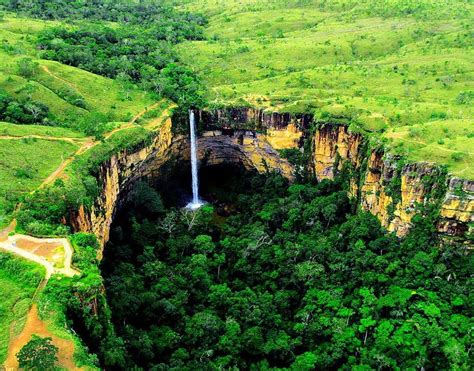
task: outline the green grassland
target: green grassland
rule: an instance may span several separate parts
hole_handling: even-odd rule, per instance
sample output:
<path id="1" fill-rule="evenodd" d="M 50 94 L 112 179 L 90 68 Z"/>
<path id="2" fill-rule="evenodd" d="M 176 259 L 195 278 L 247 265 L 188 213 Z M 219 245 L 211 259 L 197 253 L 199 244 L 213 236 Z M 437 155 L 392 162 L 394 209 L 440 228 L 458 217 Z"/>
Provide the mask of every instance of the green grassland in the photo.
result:
<path id="1" fill-rule="evenodd" d="M 24 125 L 14 124 L 6 122 L 0 122 L 0 136 L 11 136 L 15 137 L 36 136 L 48 137 L 61 138 L 72 138 L 77 139 L 86 137 L 83 133 L 79 132 L 66 128 L 58 127 L 54 127 L 39 125 Z"/>
<path id="2" fill-rule="evenodd" d="M 20 139 L 0 139 L 0 225 L 4 225 L 9 221 L 7 217 L 11 212 L 18 197 L 37 188 L 67 157 L 71 156 L 78 147 L 76 144 L 67 141 L 59 140 L 52 140 L 32 138 L 22 138 Z"/>
<path id="3" fill-rule="evenodd" d="M 424 124 L 419 124 L 394 128 L 388 131 L 385 136 L 396 153 L 404 155 L 408 154 L 409 157 L 417 161 L 431 161 L 446 164 L 451 171 L 453 173 L 460 177 L 474 179 L 474 169 L 472 165 L 474 162 L 474 148 L 472 144 L 472 138 L 474 138 L 474 126 L 472 120 L 444 120 L 442 121 L 434 121 Z"/>
<path id="4" fill-rule="evenodd" d="M 32 298 L 34 293 L 45 273 L 44 268 L 38 265 L 2 252 L 0 255 L 0 350 L 0 366 L 5 361 L 7 354 L 9 339 L 11 333 L 18 334 L 24 325 L 27 313 L 30 307 Z"/>
<path id="5" fill-rule="evenodd" d="M 436 2 L 429 1 L 389 0 L 373 2 L 359 2 L 348 0 L 326 2 L 309 0 L 305 1 L 255 0 L 236 1 L 192 0 L 181 6 L 187 9 L 203 12 L 208 15 L 207 40 L 183 43 L 179 47 L 181 58 L 202 75 L 210 89 L 210 101 L 219 105 L 247 104 L 275 110 L 295 112 L 315 112 L 318 117 L 346 119 L 352 126 L 383 138 L 413 160 L 435 161 L 446 165 L 453 174 L 474 179 L 474 171 L 468 167 L 474 147 L 474 137 L 470 134 L 474 125 L 474 40 L 471 28 L 473 4 L 466 1 L 449 0 Z M 401 150 L 400 141 L 404 138 L 389 139 L 393 129 L 401 133 L 412 125 L 421 126 L 430 133 L 423 145 L 406 141 Z M 437 129 L 440 119 L 449 130 L 461 122 L 463 130 L 456 130 L 456 138 L 446 138 L 445 132 Z M 440 150 L 438 142 L 444 140 L 446 148 L 461 153 L 452 157 L 452 152 Z"/>

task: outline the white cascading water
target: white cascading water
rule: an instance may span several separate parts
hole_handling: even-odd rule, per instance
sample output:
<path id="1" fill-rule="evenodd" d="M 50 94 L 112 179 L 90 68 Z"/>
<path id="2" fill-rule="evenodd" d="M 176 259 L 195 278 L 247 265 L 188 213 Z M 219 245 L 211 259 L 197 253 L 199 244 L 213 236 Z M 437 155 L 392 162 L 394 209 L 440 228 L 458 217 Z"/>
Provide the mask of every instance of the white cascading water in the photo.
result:
<path id="1" fill-rule="evenodd" d="M 199 187 L 198 170 L 197 147 L 196 129 L 195 116 L 194 111 L 190 109 L 189 114 L 190 130 L 191 152 L 191 164 L 192 186 L 192 200 L 186 207 L 190 209 L 197 209 L 204 204 L 199 198 Z"/>

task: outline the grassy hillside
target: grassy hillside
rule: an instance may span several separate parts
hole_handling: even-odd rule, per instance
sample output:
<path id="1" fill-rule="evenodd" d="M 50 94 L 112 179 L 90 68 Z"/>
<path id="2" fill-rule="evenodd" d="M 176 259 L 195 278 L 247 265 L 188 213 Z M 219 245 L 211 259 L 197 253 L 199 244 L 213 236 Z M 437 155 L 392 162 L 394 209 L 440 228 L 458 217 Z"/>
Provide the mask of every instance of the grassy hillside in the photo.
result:
<path id="1" fill-rule="evenodd" d="M 99 76 L 77 68 L 68 66 L 52 61 L 38 59 L 41 52 L 35 49 L 37 34 L 45 28 L 60 24 L 56 22 L 34 20 L 9 16 L 0 22 L 0 37 L 3 43 L 0 53 L 0 88 L 18 99 L 30 97 L 47 105 L 52 113 L 61 121 L 69 121 L 80 118 L 87 118 L 90 113 L 100 113 L 106 115 L 110 121 L 127 121 L 146 107 L 154 103 L 153 99 L 147 94 L 129 85 L 121 84 L 111 79 Z M 28 78 L 20 75 L 18 69 L 18 62 L 25 57 L 30 57 L 38 64 L 34 74 Z"/>
<path id="2" fill-rule="evenodd" d="M 103 135 L 108 131 L 129 122 L 135 116 L 157 102 L 147 93 L 130 84 L 123 83 L 57 62 L 40 59 L 41 51 L 36 48 L 36 41 L 39 33 L 46 28 L 57 26 L 60 22 L 34 20 L 9 15 L 0 20 L 0 95 L 6 96 L 13 102 L 3 111 L 14 117 L 20 106 L 27 113 L 33 103 L 43 105 L 48 112 L 47 125 L 20 125 L 9 122 L 0 122 L 0 227 L 9 222 L 13 208 L 23 195 L 34 190 L 83 144 L 91 139 L 85 135 Z M 29 76 L 22 73 L 19 66 L 26 58 L 33 67 L 33 71 Z"/>
<path id="3" fill-rule="evenodd" d="M 8 215 L 10 215 L 16 202 L 22 195 L 35 189 L 67 158 L 73 154 L 79 145 L 68 141 L 32 138 L 7 139 L 0 137 L 0 226 L 7 224 L 9 221 Z"/>
<path id="4" fill-rule="evenodd" d="M 44 274 L 44 268 L 35 264 L 12 256 L 4 253 L 0 253 L 0 296 L 3 300 L 0 300 L 0 365 L 2 365 L 6 358 L 10 336 L 12 334 L 18 334 L 24 325 L 26 319 L 26 315 L 31 304 L 31 300 L 34 293 Z"/>
<path id="5" fill-rule="evenodd" d="M 86 137 L 83 133 L 66 128 L 58 127 L 54 127 L 39 125 L 20 125 L 14 124 L 7 122 L 0 122 L 0 136 L 24 137 L 31 136 L 49 137 L 60 138 L 72 138 L 77 139 Z"/>
<path id="6" fill-rule="evenodd" d="M 308 0 L 304 1 L 256 0 L 235 1 L 191 0 L 180 6 L 188 10 L 200 10 L 209 16 L 209 24 L 206 30 L 207 40 L 182 43 L 179 48 L 181 57 L 191 66 L 200 72 L 210 88 L 210 100 L 218 104 L 250 104 L 283 111 L 303 112 L 314 111 L 320 118 L 338 118 L 366 131 L 378 133 L 390 143 L 397 145 L 397 151 L 414 160 L 431 160 L 447 165 L 451 173 L 474 179 L 474 170 L 467 165 L 473 161 L 474 135 L 473 105 L 474 97 L 474 59 L 472 30 L 473 6 L 471 2 L 454 0 L 432 1 L 391 0 L 366 2 L 343 0 L 329 2 Z M 425 138 L 425 143 L 399 142 L 414 124 L 417 131 L 430 133 Z M 448 128 L 450 136 L 443 130 L 438 130 L 442 126 Z"/>

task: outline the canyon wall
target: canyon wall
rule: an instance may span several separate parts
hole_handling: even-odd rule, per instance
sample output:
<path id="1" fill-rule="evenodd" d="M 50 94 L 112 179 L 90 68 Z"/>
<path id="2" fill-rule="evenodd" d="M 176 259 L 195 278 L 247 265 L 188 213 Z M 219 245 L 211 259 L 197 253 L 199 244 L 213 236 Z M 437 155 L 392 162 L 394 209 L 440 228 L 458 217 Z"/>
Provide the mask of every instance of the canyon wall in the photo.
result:
<path id="1" fill-rule="evenodd" d="M 150 145 L 133 152 L 124 151 L 114 155 L 105 163 L 100 168 L 98 178 L 98 182 L 101 186 L 100 195 L 96 200 L 92 207 L 87 209 L 82 205 L 78 211 L 69 216 L 70 222 L 74 231 L 81 231 L 95 234 L 102 246 L 108 241 L 109 237 L 110 229 L 116 209 L 120 201 L 121 193 L 135 180 L 147 175 L 153 169 L 145 165 L 152 159 L 159 159 L 164 163 L 169 155 L 169 148 L 173 141 L 172 128 L 172 123 L 170 119 L 167 119 L 160 129 L 159 133 Z"/>
<path id="2" fill-rule="evenodd" d="M 144 177 L 159 178 L 162 165 L 169 161 L 189 161 L 190 151 L 190 145 L 187 137 L 173 133 L 171 120 L 167 120 L 161 128 L 150 145 L 133 152 L 123 151 L 114 155 L 106 162 L 102 164 L 98 173 L 98 182 L 100 186 L 100 195 L 91 207 L 87 208 L 83 206 L 69 215 L 69 221 L 74 231 L 80 231 L 96 234 L 102 247 L 108 241 L 110 229 L 114 215 L 127 193 L 135 181 Z M 255 169 L 260 172 L 271 171 L 277 171 L 291 180 L 294 172 L 292 167 L 286 159 L 281 158 L 278 152 L 270 143 L 273 141 L 274 146 L 278 148 L 278 142 L 291 141 L 293 147 L 297 147 L 300 134 L 296 129 L 291 130 L 274 128 L 271 134 L 265 135 L 249 130 L 221 130 L 207 131 L 201 134 L 198 140 L 199 160 L 204 165 L 217 165 L 225 163 L 240 163 L 248 169 Z"/>
<path id="3" fill-rule="evenodd" d="M 437 228 L 440 233 L 450 236 L 464 236 L 466 232 L 472 232 L 474 220 L 474 181 L 462 180 L 443 173 L 441 168 L 431 163 L 405 163 L 400 158 L 387 153 L 381 148 L 369 149 L 367 139 L 360 133 L 351 132 L 347 126 L 335 124 L 318 125 L 311 139 L 310 128 L 312 118 L 308 115 L 293 115 L 286 113 L 270 113 L 251 108 L 235 108 L 202 113 L 199 117 L 209 126 L 223 127 L 227 129 L 254 126 L 270 144 L 273 131 L 277 130 L 278 140 L 274 142 L 280 148 L 302 148 L 304 139 L 310 139 L 312 143 L 311 155 L 312 161 L 310 169 L 319 181 L 326 179 L 333 179 L 347 164 L 352 174 L 349 194 L 357 199 L 362 210 L 368 211 L 377 216 L 383 226 L 400 236 L 406 235 L 411 226 L 411 220 L 422 205 L 438 205 L 440 215 Z"/>
<path id="4" fill-rule="evenodd" d="M 286 159 L 282 158 L 278 152 L 268 139 L 266 135 L 259 134 L 249 130 L 235 130 L 224 132 L 220 130 L 203 131 L 198 138 L 197 142 L 198 146 L 198 156 L 201 166 L 211 166 L 229 163 L 237 163 L 241 164 L 248 170 L 255 169 L 262 173 L 268 171 L 276 171 L 292 181 L 294 177 L 294 170 L 292 166 Z M 172 152 L 176 154 L 175 159 L 178 161 L 190 161 L 190 151 L 188 139 L 180 136 L 174 141 Z M 281 137 L 274 132 L 272 139 L 277 141 L 286 134 L 284 130 Z"/>
<path id="5" fill-rule="evenodd" d="M 401 159 L 386 153 L 381 149 L 368 149 L 368 143 L 362 134 L 351 132 L 347 126 L 333 124 L 319 125 L 314 133 L 310 133 L 311 116 L 269 113 L 254 108 L 236 108 L 198 113 L 200 129 L 205 129 L 198 139 L 199 159 L 205 166 L 237 162 L 261 172 L 269 170 L 277 171 L 289 179 L 293 178 L 294 170 L 287 160 L 281 157 L 278 150 L 291 148 L 310 152 L 311 163 L 308 168 L 318 180 L 333 179 L 344 167 L 351 172 L 350 194 L 358 200 L 361 209 L 376 215 L 384 227 L 400 236 L 405 235 L 410 228 L 412 218 L 420 206 L 430 204 L 439 206 L 440 217 L 437 226 L 439 233 L 450 236 L 464 236 L 474 222 L 474 182 L 455 178 L 445 174 L 439 167 L 430 163 L 404 163 Z M 143 177 L 159 177 L 160 167 L 169 160 L 189 161 L 189 143 L 186 137 L 173 134 L 171 120 L 167 120 L 151 145 L 131 153 L 125 151 L 112 156 L 108 162 L 103 164 L 99 173 L 99 182 L 102 186 L 101 195 L 90 209 L 81 208 L 70 217 L 74 231 L 84 231 L 96 234 L 103 246 L 107 241 L 114 214 L 124 194 L 134 181 Z M 309 141 L 311 145 L 303 145 Z"/>
<path id="6" fill-rule="evenodd" d="M 401 158 L 386 153 L 380 148 L 368 150 L 365 139 L 358 133 L 351 133 L 346 126 L 325 125 L 317 129 L 314 141 L 314 155 L 313 160 L 315 174 L 318 180 L 333 179 L 336 173 L 346 164 L 350 164 L 356 176 L 351 179 L 350 193 L 353 197 L 357 197 L 361 208 L 377 216 L 383 226 L 400 236 L 405 235 L 410 228 L 412 218 L 423 205 L 439 205 L 440 216 L 437 228 L 440 233 L 452 236 L 463 236 L 469 229 L 474 220 L 474 181 L 462 180 L 446 174 L 439 166 L 429 162 L 406 163 Z"/>

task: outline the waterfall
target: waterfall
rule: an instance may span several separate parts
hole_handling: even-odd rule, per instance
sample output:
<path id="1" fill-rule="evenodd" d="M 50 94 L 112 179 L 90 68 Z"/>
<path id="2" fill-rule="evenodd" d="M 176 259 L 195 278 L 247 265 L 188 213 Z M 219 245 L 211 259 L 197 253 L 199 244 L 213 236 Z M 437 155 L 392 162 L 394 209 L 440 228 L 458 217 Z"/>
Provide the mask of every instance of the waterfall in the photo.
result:
<path id="1" fill-rule="evenodd" d="M 197 209 L 204 204 L 199 198 L 199 185 L 198 170 L 197 147 L 196 130 L 195 115 L 193 110 L 190 110 L 189 113 L 190 130 L 191 152 L 191 164 L 192 186 L 192 201 L 186 207 L 190 209 Z"/>

